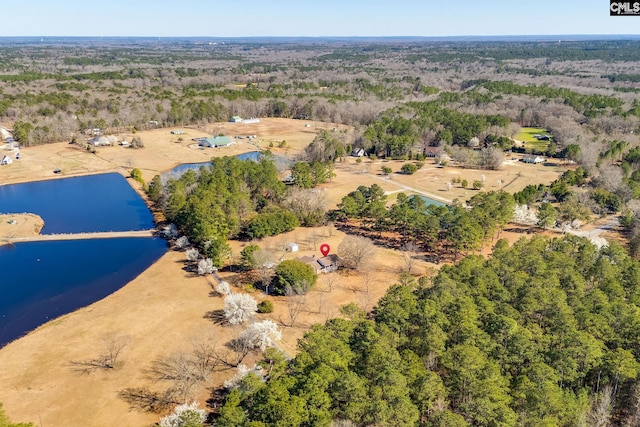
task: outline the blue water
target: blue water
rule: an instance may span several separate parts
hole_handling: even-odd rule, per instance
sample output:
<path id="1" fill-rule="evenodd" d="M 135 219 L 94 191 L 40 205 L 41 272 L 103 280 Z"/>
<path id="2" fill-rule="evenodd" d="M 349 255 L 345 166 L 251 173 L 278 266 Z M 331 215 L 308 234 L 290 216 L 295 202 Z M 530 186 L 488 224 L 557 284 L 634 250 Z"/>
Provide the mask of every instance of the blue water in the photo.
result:
<path id="1" fill-rule="evenodd" d="M 155 262 L 167 249 L 167 241 L 157 238 L 116 238 L 104 239 L 34 242 L 0 246 L 0 263 L 2 274 L 0 281 L 0 347 L 48 321 L 104 298 L 129 282 Z"/>
<path id="2" fill-rule="evenodd" d="M 181 175 L 183 173 L 189 170 L 197 170 L 204 166 L 208 166 L 212 163 L 209 161 L 207 162 L 191 163 L 187 163 L 179 165 L 170 170 L 167 174 L 171 176 Z M 260 155 L 260 151 L 250 152 L 241 154 L 236 156 L 239 160 L 257 160 Z"/>
<path id="3" fill-rule="evenodd" d="M 122 175 L 114 173 L 96 175 L 66 178 L 35 182 L 0 186 L 0 213 L 34 213 L 42 217 L 45 224 L 41 234 L 71 233 L 111 231 L 127 231 L 154 228 L 153 217 L 141 198 L 131 187 Z"/>
<path id="4" fill-rule="evenodd" d="M 446 206 L 446 204 L 442 202 L 423 196 L 420 195 L 419 197 L 424 200 L 425 204 L 428 205 L 442 206 Z"/>

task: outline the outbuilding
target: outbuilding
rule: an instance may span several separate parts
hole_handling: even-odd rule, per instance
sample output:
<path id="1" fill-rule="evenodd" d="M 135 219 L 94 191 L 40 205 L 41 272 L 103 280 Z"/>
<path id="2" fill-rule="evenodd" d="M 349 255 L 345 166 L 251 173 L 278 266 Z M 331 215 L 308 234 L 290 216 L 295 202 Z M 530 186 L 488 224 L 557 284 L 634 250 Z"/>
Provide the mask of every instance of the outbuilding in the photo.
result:
<path id="1" fill-rule="evenodd" d="M 521 160 L 525 163 L 535 164 L 544 163 L 545 159 L 543 157 L 539 156 L 524 156 Z"/>
<path id="2" fill-rule="evenodd" d="M 95 146 L 111 146 L 117 143 L 118 141 L 117 137 L 112 135 L 108 135 L 110 136 L 101 136 L 93 138 L 88 140 L 88 144 Z"/>
<path id="3" fill-rule="evenodd" d="M 5 155 L 0 162 L 0 165 L 8 165 L 13 163 L 13 159 L 10 157 L 6 155 Z"/>
<path id="4" fill-rule="evenodd" d="M 241 122 L 244 120 L 239 116 L 233 116 L 230 118 L 230 122 L 237 123 Z"/>
<path id="5" fill-rule="evenodd" d="M 231 145 L 232 143 L 231 139 L 227 136 L 216 136 L 214 137 L 199 138 L 195 140 L 197 140 L 200 147 L 215 148 L 221 147 L 225 147 Z"/>

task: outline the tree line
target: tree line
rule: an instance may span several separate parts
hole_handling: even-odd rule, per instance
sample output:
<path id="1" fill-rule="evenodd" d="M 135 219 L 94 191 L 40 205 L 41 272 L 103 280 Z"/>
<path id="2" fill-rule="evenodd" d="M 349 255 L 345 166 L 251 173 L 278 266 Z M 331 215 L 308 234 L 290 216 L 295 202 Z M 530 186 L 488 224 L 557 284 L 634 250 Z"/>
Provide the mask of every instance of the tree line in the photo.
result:
<path id="1" fill-rule="evenodd" d="M 387 199 L 382 188 L 375 183 L 369 187 L 361 186 L 343 198 L 334 214 L 337 220 L 349 223 L 354 221 L 359 233 L 368 234 L 374 238 L 385 232 L 395 233 L 395 246 L 400 249 L 409 242 L 416 244 L 420 250 L 436 254 L 438 259 L 443 253 L 451 253 L 456 257 L 461 253 L 476 250 L 487 238 L 493 238 L 495 233 L 501 230 L 514 216 L 515 201 L 512 195 L 504 191 L 481 192 L 469 199 L 464 207 L 461 203 L 455 203 L 451 206 L 428 204 L 420 196 L 408 196 L 403 193 L 398 193 L 396 202 L 387 208 Z"/>
<path id="2" fill-rule="evenodd" d="M 296 357 L 288 362 L 271 350 L 262 365 L 270 368 L 265 379 L 249 374 L 230 390 L 215 422 L 220 426 L 329 426 L 333 421 L 356 426 L 456 426 L 479 425 L 496 426 L 585 425 L 635 425 L 640 421 L 639 342 L 640 265 L 615 244 L 599 250 L 585 239 L 572 236 L 560 239 L 536 238 L 519 240 L 512 248 L 503 240 L 497 241 L 492 257 L 468 256 L 455 265 L 443 267 L 433 281 L 405 277 L 400 283 L 391 287 L 375 308 L 371 320 L 354 305 L 342 307 L 343 316 L 312 327 L 299 343 Z"/>

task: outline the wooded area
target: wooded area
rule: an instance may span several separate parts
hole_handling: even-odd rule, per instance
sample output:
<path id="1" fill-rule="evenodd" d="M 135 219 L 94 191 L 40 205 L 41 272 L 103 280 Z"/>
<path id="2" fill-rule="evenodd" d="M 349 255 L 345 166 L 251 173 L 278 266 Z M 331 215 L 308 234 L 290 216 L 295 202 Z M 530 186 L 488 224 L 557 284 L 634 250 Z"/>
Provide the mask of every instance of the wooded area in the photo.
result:
<path id="1" fill-rule="evenodd" d="M 391 42 L 337 41 L 321 43 L 234 42 L 212 45 L 170 41 L 132 45 L 114 40 L 108 43 L 63 45 L 22 44 L 0 48 L 0 119 L 23 147 L 68 140 L 84 145 L 88 130 L 107 134 L 171 126 L 197 126 L 242 117 L 282 117 L 352 125 L 356 136 L 321 130 L 302 154 L 279 165 L 268 151 L 252 162 L 220 156 L 208 166 L 176 176 L 157 176 L 147 186 L 148 194 L 189 249 L 203 276 L 232 263 L 228 239 L 257 239 L 329 221 L 352 235 L 367 237 L 376 243 L 446 263 L 434 277 L 403 275 L 369 314 L 354 304 L 343 305 L 340 317 L 310 328 L 291 361 L 272 348 L 263 353 L 262 369 L 247 370 L 228 387 L 214 392 L 211 418 L 218 426 L 463 426 L 468 425 L 511 426 L 638 425 L 640 421 L 640 266 L 636 260 L 640 247 L 640 41 L 512 42 Z M 312 189 L 331 181 L 335 165 L 351 153 L 370 159 L 402 159 L 401 174 L 414 174 L 429 160 L 439 167 L 498 169 L 512 152 L 544 156 L 546 161 L 567 165 L 567 171 L 550 185 L 530 185 L 516 193 L 483 190 L 484 182 L 454 179 L 450 184 L 479 191 L 473 197 L 445 206 L 428 205 L 420 197 L 399 192 L 391 204 L 380 185 L 360 186 L 343 198 L 335 211 L 327 212 L 321 196 Z M 525 216 L 529 210 L 536 211 L 530 227 L 565 229 L 596 217 L 618 214 L 628 240 L 598 248 L 585 239 L 569 235 L 561 239 L 526 238 L 509 247 L 499 233 L 510 222 Z M 261 270 L 269 259 L 255 247 L 242 256 L 244 269 Z M 545 129 L 534 149 L 515 139 L 522 127 Z M 281 271 L 274 290 L 285 295 L 293 287 Z M 269 291 L 270 274 L 255 273 L 261 290 Z M 484 245 L 495 245 L 489 258 L 473 254 Z M 388 176 L 392 168 L 382 165 L 381 175 Z M 315 283 L 315 275 L 305 283 L 304 291 Z M 284 170 L 291 172 L 286 186 Z"/>

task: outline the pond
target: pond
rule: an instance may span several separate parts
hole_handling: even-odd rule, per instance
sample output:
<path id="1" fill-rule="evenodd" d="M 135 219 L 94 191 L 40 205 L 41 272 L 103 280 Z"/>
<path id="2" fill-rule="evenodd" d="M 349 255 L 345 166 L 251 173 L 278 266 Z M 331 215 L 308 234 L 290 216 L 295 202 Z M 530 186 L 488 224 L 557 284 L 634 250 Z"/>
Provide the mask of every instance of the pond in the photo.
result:
<path id="1" fill-rule="evenodd" d="M 425 196 L 420 195 L 419 197 L 424 201 L 426 205 L 444 206 L 448 205 L 446 203 L 435 200 Z"/>
<path id="2" fill-rule="evenodd" d="M 146 269 L 167 251 L 167 245 L 164 239 L 147 237 L 33 242 L 0 246 L 0 269 L 3 273 L 0 284 L 0 346 L 23 335 L 27 332 L 54 318 L 95 302 L 119 289 Z M 45 223 L 43 234 L 144 230 L 154 228 L 153 216 L 140 197 L 119 173 L 102 174 L 0 186 L 0 213 L 33 213 L 42 217 Z"/>
<path id="3" fill-rule="evenodd" d="M 181 175 L 185 172 L 189 170 L 197 170 L 204 166 L 208 166 L 211 164 L 211 160 L 206 162 L 180 164 L 169 171 L 165 174 L 172 177 L 176 177 Z M 261 153 L 257 151 L 250 152 L 241 154 L 234 156 L 240 160 L 258 160 Z"/>
<path id="4" fill-rule="evenodd" d="M 153 217 L 144 202 L 128 183 L 124 177 L 117 173 L 101 174 L 0 186 L 0 213 L 33 213 L 39 215 L 45 224 L 41 234 L 73 233 L 111 231 L 125 231 L 149 229 L 154 227 Z"/>
<path id="5" fill-rule="evenodd" d="M 115 238 L 111 239 L 100 239 L 32 242 L 0 246 L 0 268 L 3 273 L 0 284 L 0 347 L 48 321 L 104 298 L 135 278 L 167 251 L 167 241 L 159 238 Z"/>

